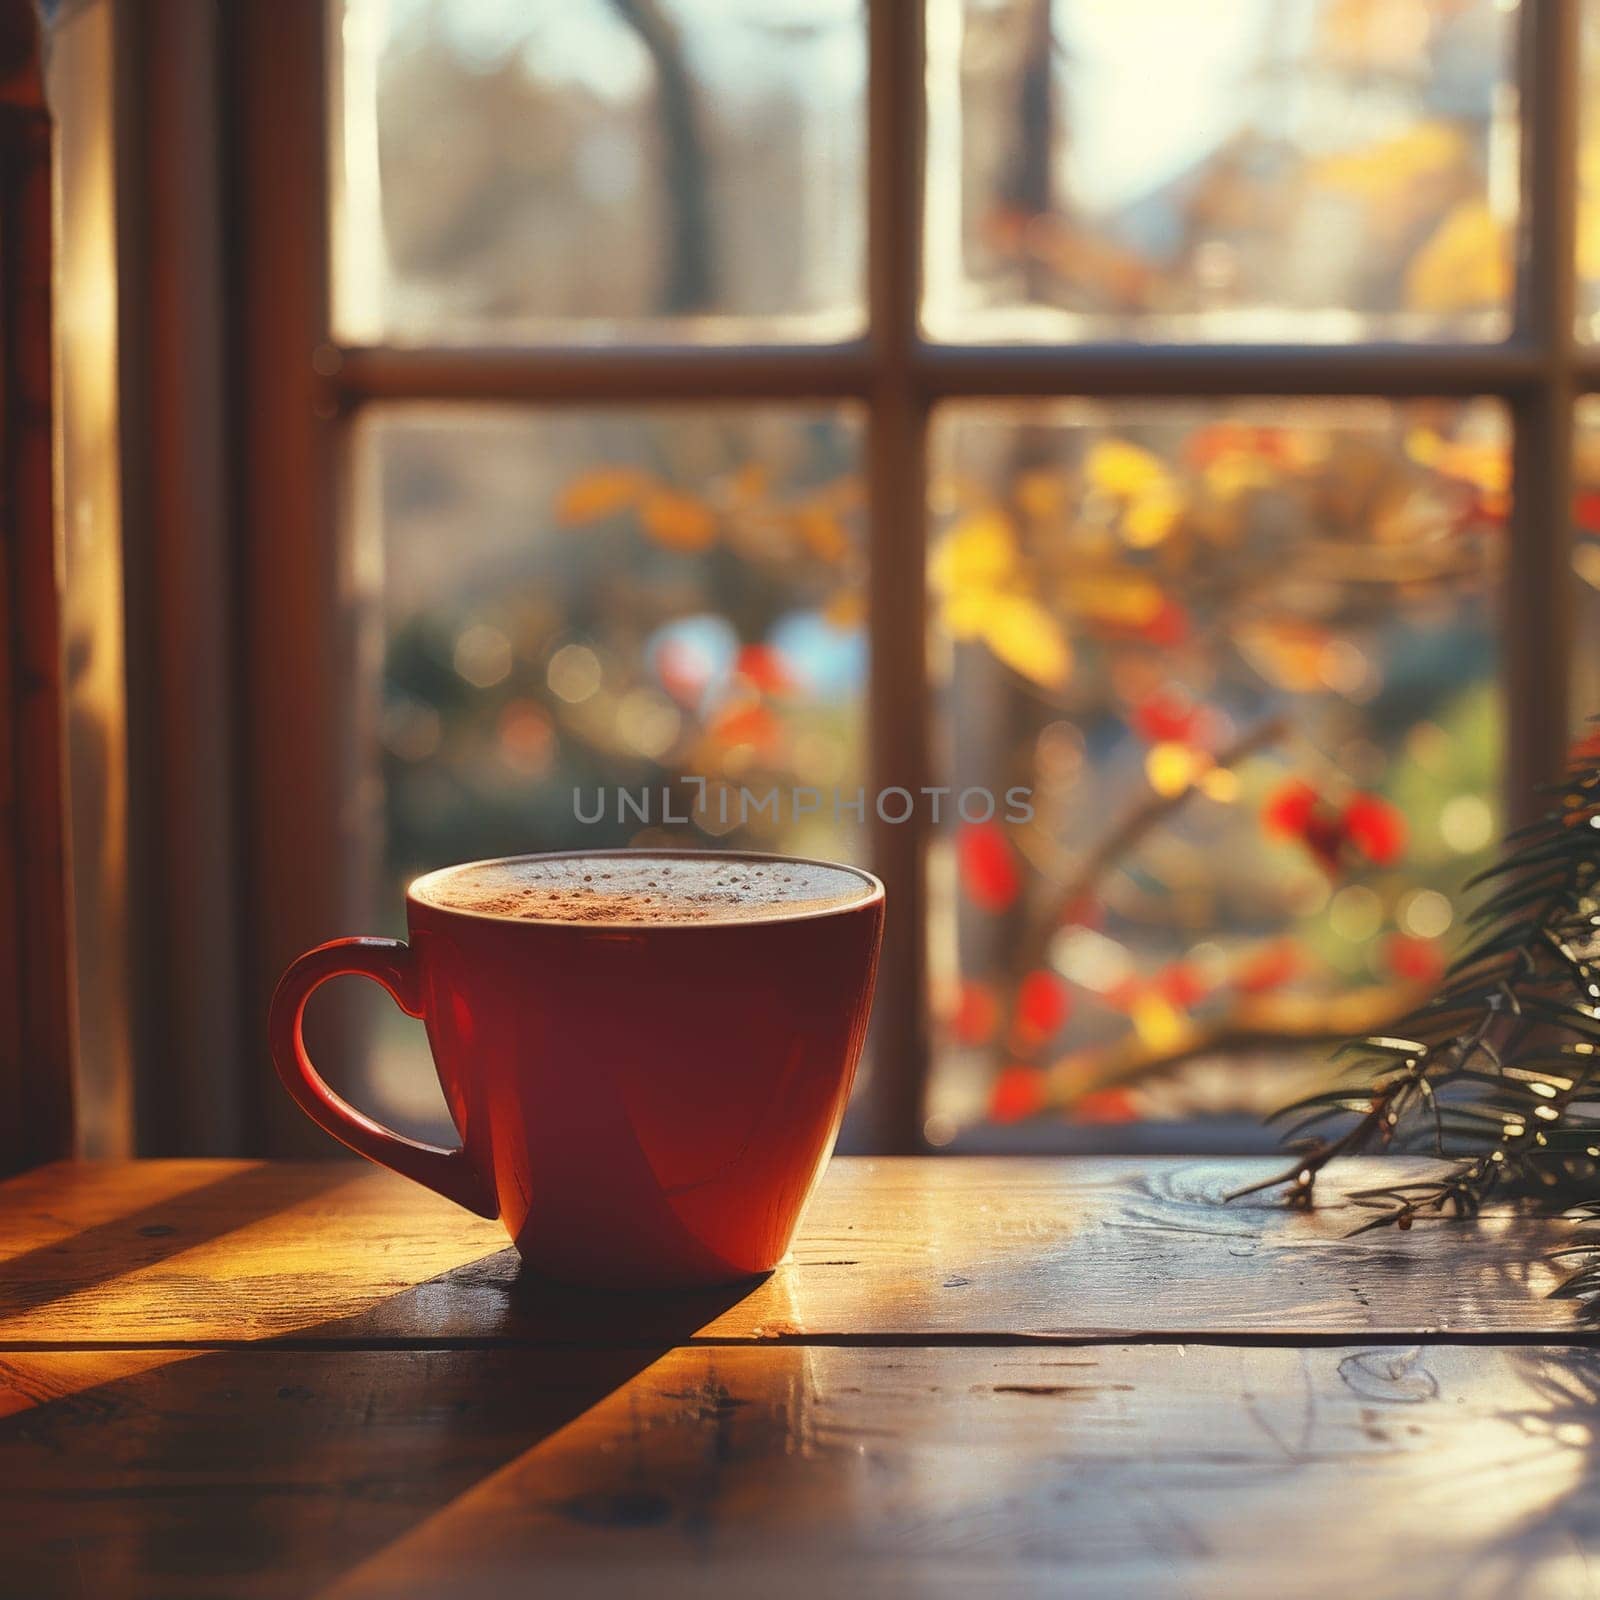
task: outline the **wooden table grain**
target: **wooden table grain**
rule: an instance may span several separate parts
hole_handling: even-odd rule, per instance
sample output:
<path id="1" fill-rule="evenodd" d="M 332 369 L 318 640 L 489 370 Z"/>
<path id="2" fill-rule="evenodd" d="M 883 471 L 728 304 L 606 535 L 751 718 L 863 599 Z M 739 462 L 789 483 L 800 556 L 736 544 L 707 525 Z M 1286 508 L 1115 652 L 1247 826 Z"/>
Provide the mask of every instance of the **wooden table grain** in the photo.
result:
<path id="1" fill-rule="evenodd" d="M 1600 1356 L 1578 1304 L 1551 1295 L 1564 1224 L 1515 1213 L 1350 1238 L 1363 1214 L 1347 1197 L 1394 1166 L 1337 1167 L 1315 1212 L 1221 1197 L 1266 1169 L 1251 1162 L 935 1158 L 834 1162 L 786 1265 L 758 1285 L 673 1297 L 579 1293 L 522 1277 L 500 1231 L 379 1170 L 347 1163 L 150 1162 L 46 1167 L 0 1186 L 0 1596 L 193 1596 L 808 1595 L 1559 1596 L 1600 1594 Z"/>

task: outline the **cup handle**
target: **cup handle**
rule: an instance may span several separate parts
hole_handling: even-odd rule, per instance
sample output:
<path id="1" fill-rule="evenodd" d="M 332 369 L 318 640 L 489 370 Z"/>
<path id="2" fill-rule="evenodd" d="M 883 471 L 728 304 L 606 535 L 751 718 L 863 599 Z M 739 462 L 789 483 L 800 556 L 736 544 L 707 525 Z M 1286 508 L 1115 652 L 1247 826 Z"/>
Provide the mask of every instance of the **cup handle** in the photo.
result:
<path id="1" fill-rule="evenodd" d="M 303 1012 L 312 993 L 326 981 L 342 975 L 361 975 L 383 986 L 404 1013 L 418 1019 L 423 1013 L 413 951 L 402 941 L 376 937 L 345 937 L 319 946 L 298 957 L 282 975 L 271 1002 L 268 1026 L 270 1054 L 283 1085 L 311 1120 L 355 1152 L 433 1190 L 478 1215 L 493 1219 L 500 1213 L 495 1196 L 462 1147 L 451 1150 L 417 1141 L 384 1128 L 333 1091 L 316 1070 L 306 1051 L 303 1036 Z"/>

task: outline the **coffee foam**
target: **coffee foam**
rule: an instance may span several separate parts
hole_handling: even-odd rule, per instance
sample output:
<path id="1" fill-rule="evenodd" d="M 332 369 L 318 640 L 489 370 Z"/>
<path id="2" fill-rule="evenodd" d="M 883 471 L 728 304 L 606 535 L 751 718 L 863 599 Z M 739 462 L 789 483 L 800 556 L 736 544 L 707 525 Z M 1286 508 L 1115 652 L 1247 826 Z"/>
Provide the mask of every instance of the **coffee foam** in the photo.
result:
<path id="1" fill-rule="evenodd" d="M 432 878 L 417 896 L 444 909 L 533 921 L 602 925 L 673 925 L 773 920 L 837 909 L 869 897 L 869 882 L 849 870 L 811 862 L 726 856 L 671 857 L 638 852 L 618 855 L 529 857 L 467 866 Z"/>

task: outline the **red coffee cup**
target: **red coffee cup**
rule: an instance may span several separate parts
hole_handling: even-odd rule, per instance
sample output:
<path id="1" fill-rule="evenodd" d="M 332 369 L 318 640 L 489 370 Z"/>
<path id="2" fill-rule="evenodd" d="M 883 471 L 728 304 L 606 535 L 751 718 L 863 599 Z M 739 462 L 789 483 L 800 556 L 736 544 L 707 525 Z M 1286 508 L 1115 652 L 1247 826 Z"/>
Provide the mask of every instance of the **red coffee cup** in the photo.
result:
<path id="1" fill-rule="evenodd" d="M 503 865 L 483 862 L 433 872 L 413 882 L 407 894 L 408 942 L 369 937 L 341 938 L 303 954 L 287 969 L 272 999 L 268 1033 L 273 1062 L 286 1088 L 312 1120 L 347 1146 L 486 1217 L 500 1217 L 528 1265 L 558 1279 L 619 1288 L 722 1284 L 767 1271 L 783 1257 L 837 1135 L 866 1033 L 884 913 L 884 885 L 864 870 L 802 861 L 856 879 L 860 895 L 820 909 L 775 901 L 756 916 L 633 925 L 484 913 L 446 904 L 451 874 Z M 321 983 L 347 973 L 372 978 L 423 1025 L 462 1145 L 446 1151 L 383 1128 L 332 1091 L 309 1060 L 301 1033 L 305 1004 Z M 650 859 L 784 864 L 787 857 L 651 850 Z M 613 851 L 565 853 L 562 862 L 639 858 Z"/>

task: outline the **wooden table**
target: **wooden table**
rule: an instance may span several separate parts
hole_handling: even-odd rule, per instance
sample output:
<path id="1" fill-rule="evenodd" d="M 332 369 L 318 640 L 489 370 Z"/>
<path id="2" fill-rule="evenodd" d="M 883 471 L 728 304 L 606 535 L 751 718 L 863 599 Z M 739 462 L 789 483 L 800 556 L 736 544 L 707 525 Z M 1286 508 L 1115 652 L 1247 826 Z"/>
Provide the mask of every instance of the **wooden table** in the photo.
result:
<path id="1" fill-rule="evenodd" d="M 1265 1170 L 1260 1163 L 995 1159 L 836 1161 L 786 1266 L 757 1286 L 666 1299 L 576 1293 L 522 1278 L 499 1229 L 365 1165 L 168 1162 L 51 1166 L 0 1186 L 0 1593 L 19 1596 L 412 1596 L 941 1595 L 1469 1597 L 1600 1594 L 1600 1357 L 1545 1258 L 1564 1226 L 1509 1214 L 1355 1238 L 1348 1189 L 1375 1181 L 1374 1162 L 1334 1168 L 1316 1213 L 1293 1213 L 1266 1196 L 1222 1206 L 1223 1193 Z"/>

